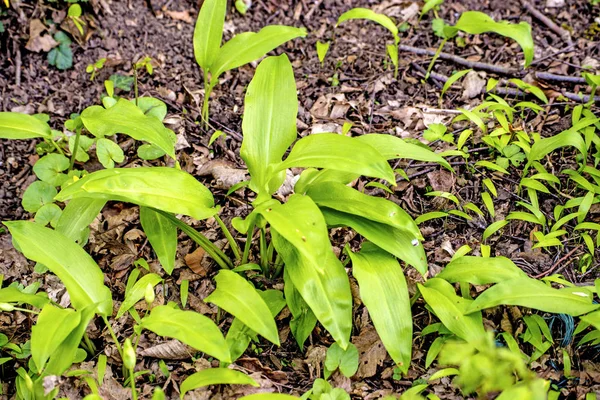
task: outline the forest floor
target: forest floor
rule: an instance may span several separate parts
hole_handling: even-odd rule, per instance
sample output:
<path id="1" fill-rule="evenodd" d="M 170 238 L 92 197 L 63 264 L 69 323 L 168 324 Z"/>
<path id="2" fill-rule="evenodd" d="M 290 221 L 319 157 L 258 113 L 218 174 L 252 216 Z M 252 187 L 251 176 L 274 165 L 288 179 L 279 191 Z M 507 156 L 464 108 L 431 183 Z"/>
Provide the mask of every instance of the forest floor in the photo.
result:
<path id="1" fill-rule="evenodd" d="M 579 77 L 583 64 L 600 69 L 600 7 L 583 0 L 539 0 L 530 2 L 544 15 L 570 31 L 571 43 L 530 13 L 519 0 L 447 0 L 437 12 L 450 24 L 465 10 L 483 11 L 497 20 L 530 22 L 536 47 L 534 65 L 522 74 L 522 52 L 515 43 L 495 35 L 465 35 L 462 48 L 450 40 L 443 51 L 473 62 L 483 62 L 518 72 L 513 76 L 477 69 L 440 97 L 442 78 L 467 67 L 439 58 L 433 69 L 439 79 L 423 79 L 432 55 L 400 50 L 398 79 L 394 79 L 385 46 L 391 39 L 388 31 L 372 22 L 346 23 L 335 30 L 335 38 L 322 65 L 317 56 L 315 42 L 330 40 L 338 16 L 354 7 L 367 7 L 386 14 L 406 28 L 401 33 L 401 45 L 435 51 L 441 40 L 432 33 L 430 15 L 418 22 L 421 2 L 394 0 L 254 0 L 245 17 L 230 7 L 225 24 L 225 39 L 244 31 L 256 31 L 270 23 L 308 28 L 307 38 L 290 41 L 273 53 L 287 53 L 294 67 L 300 104 L 297 125 L 300 136 L 322 132 L 341 132 L 344 122 L 352 123 L 351 134 L 388 133 L 404 138 L 421 139 L 426 126 L 435 121 L 449 125 L 458 108 L 471 108 L 484 102 L 483 90 L 488 79 L 521 78 L 542 88 L 550 100 L 540 113 L 523 112 L 516 124 L 547 137 L 571 127 L 571 111 L 578 102 L 561 99 L 559 94 L 586 92 L 586 84 L 539 79 L 537 72 Z M 180 136 L 177 149 L 181 166 L 208 186 L 229 215 L 221 215 L 227 224 L 235 216 L 247 216 L 248 192 L 243 189 L 227 196 L 228 188 L 247 177 L 245 167 L 239 155 L 244 94 L 257 62 L 224 74 L 211 97 L 211 125 L 227 134 L 209 146 L 208 141 L 214 131 L 199 124 L 203 88 L 201 71 L 194 59 L 192 36 L 199 6 L 194 0 L 90 0 L 84 7 L 86 34 L 73 43 L 73 67 L 62 72 L 48 64 L 46 53 L 31 51 L 31 26 L 36 22 L 62 21 L 66 10 L 59 3 L 40 1 L 12 1 L 11 9 L 0 14 L 4 29 L 0 36 L 0 111 L 49 114 L 51 127 L 60 130 L 69 116 L 101 101 L 105 81 L 112 75 L 132 76 L 132 63 L 148 55 L 152 59 L 154 74 L 140 73 L 138 94 L 156 97 L 168 104 L 167 126 Z M 390 194 L 378 187 L 364 187 L 367 192 L 384 196 L 400 205 L 415 218 L 427 212 L 453 209 L 451 201 L 424 194 L 433 191 L 448 192 L 483 209 L 482 180 L 491 175 L 468 166 L 472 162 L 495 159 L 487 145 L 480 141 L 473 144 L 468 162 L 460 157 L 449 157 L 456 174 L 432 164 L 413 162 L 399 163 L 411 180 L 399 182 Z M 399 393 L 435 372 L 437 367 L 423 367 L 430 339 L 417 333 L 431 321 L 427 309 L 418 304 L 413 308 L 415 328 L 413 362 L 408 375 L 395 379 L 392 362 L 383 348 L 363 307 L 356 306 L 353 341 L 361 353 L 359 371 L 351 380 L 335 373 L 333 384 L 347 390 L 354 398 L 375 399 L 384 394 Z M 104 272 L 114 298 L 122 297 L 129 272 L 138 258 L 146 258 L 158 273 L 157 261 L 140 228 L 138 207 L 111 201 L 94 223 L 87 248 Z M 236 364 L 270 390 L 302 395 L 321 374 L 320 365 L 331 340 L 326 331 L 317 328 L 303 351 L 289 338 L 278 348 L 261 341 L 252 346 Z M 599 275 L 597 258 L 581 268 L 582 247 L 573 243 L 536 250 L 532 224 L 514 220 L 502 233 L 486 240 L 493 254 L 507 256 L 532 277 L 558 273 L 574 284 L 592 284 Z M 421 225 L 431 275 L 438 273 L 462 245 L 469 245 L 477 256 L 485 227 L 518 208 L 520 167 L 510 166 L 511 175 L 493 178 L 499 194 L 494 200 L 495 217 L 433 219 Z M 38 158 L 33 141 L 2 141 L 0 147 L 0 221 L 31 218 L 21 205 L 22 192 L 36 179 L 31 168 Z M 596 348 L 569 344 L 574 366 L 571 379 L 565 379 L 560 349 L 552 349 L 531 366 L 540 376 L 553 382 L 567 398 L 581 398 L 585 393 L 600 389 L 600 364 Z M 217 310 L 201 301 L 215 288 L 211 278 L 219 269 L 199 253 L 192 241 L 182 234 L 178 250 L 176 271 L 165 279 L 164 302 L 179 299 L 179 282 L 190 280 L 189 309 L 214 316 Z M 151 335 L 141 340 L 139 351 L 146 355 L 137 367 L 152 371 L 155 381 L 139 378 L 142 397 L 149 398 L 155 384 L 164 388 L 170 398 L 176 398 L 180 381 L 209 362 L 204 359 L 165 360 L 169 375 L 161 371 L 158 358 L 151 356 L 157 338 Z M 34 273 L 34 265 L 14 249 L 7 231 L 0 232 L 0 272 L 6 283 L 42 281 L 42 288 L 59 299 L 65 290 L 55 277 Z M 27 340 L 33 320 L 27 313 L 1 313 L 0 330 L 18 343 Z M 122 387 L 118 359 L 109 358 L 109 372 L 102 394 L 106 399 L 128 399 L 131 393 Z M 195 399 L 231 399 L 256 390 L 245 386 L 201 388 L 188 395 Z M 443 399 L 465 398 L 448 377 L 431 383 L 428 390 Z M 524 329 L 515 315 L 499 312 L 486 314 L 486 323 L 494 330 L 502 322 L 513 323 L 514 332 Z M 61 386 L 62 394 L 75 400 L 90 392 L 82 381 L 71 378 Z M 566 200 L 558 193 L 540 194 L 540 208 L 551 218 L 554 207 Z M 149 164 L 136 156 L 133 140 L 119 142 L 127 155 L 123 167 Z M 575 156 L 566 152 L 546 160 L 557 172 L 573 164 Z M 4 368 L 1 373 L 4 394 L 13 395 L 14 369 Z M 215 221 L 210 219 L 199 227 L 210 239 L 223 239 Z M 107 337 L 101 325 L 91 324 L 87 334 L 99 344 Z M 103 57 L 108 60 L 92 81 L 86 67 Z M 592 205 L 587 221 L 600 223 L 600 206 Z M 284 311 L 277 319 L 285 338 L 289 314 Z M 117 323 L 120 336 L 132 328 L 125 316 Z M 556 340 L 567 330 L 558 319 L 552 325 Z M 431 145 L 436 151 L 448 150 L 452 145 L 439 140 Z M 94 158 L 84 166 L 89 172 L 101 168 Z M 348 231 L 335 232 L 332 241 L 341 243 Z M 418 274 L 408 271 L 409 283 L 414 289 Z M 133 91 L 118 90 L 119 95 L 133 98 Z M 115 356 L 109 338 L 106 353 Z"/>

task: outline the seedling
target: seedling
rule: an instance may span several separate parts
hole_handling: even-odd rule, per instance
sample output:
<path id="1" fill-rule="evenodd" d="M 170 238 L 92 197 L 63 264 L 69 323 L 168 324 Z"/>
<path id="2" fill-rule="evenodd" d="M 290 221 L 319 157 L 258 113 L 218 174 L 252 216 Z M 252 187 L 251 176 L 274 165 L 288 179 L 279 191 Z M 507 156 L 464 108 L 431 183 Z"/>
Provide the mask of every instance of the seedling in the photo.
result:
<path id="1" fill-rule="evenodd" d="M 104 63 L 108 60 L 105 58 L 101 58 L 92 64 L 89 64 L 86 68 L 86 72 L 91 75 L 89 79 L 93 81 L 97 72 L 101 70 L 104 66 Z"/>
<path id="2" fill-rule="evenodd" d="M 193 37 L 194 53 L 198 65 L 202 68 L 204 80 L 204 97 L 202 111 L 203 120 L 207 125 L 209 120 L 209 99 L 213 89 L 216 85 L 220 76 L 225 72 L 239 67 L 260 58 L 272 50 L 292 39 L 306 36 L 305 29 L 275 25 L 265 27 L 256 33 L 248 32 L 237 35 L 221 46 L 224 22 L 227 4 L 227 0 L 206 0 L 203 4 L 198 16 Z"/>

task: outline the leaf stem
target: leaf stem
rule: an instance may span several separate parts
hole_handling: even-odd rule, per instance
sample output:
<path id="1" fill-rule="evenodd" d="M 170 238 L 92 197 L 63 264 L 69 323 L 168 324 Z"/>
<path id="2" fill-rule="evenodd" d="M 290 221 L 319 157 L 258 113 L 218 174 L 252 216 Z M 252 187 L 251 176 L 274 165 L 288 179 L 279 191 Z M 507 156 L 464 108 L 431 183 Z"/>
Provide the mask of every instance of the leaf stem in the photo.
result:
<path id="1" fill-rule="evenodd" d="M 253 224 L 249 227 L 246 242 L 244 248 L 241 263 L 241 265 L 247 264 L 248 262 L 250 248 L 252 244 L 252 240 L 254 232 L 254 224 Z"/>
<path id="2" fill-rule="evenodd" d="M 135 101 L 135 105 L 138 106 L 138 80 L 137 65 L 134 64 L 134 89 Z"/>
<path id="3" fill-rule="evenodd" d="M 80 128 L 76 130 L 76 135 L 74 143 L 74 148 L 72 152 L 71 157 L 70 163 L 68 171 L 69 172 L 73 169 L 77 153 L 79 149 L 79 145 L 81 133 L 81 128 Z"/>
<path id="4" fill-rule="evenodd" d="M 437 50 L 432 59 L 428 67 L 427 72 L 425 78 L 425 80 L 429 79 L 430 74 L 433 67 L 436 61 L 439 57 L 442 51 L 444 46 L 446 43 L 448 39 L 444 39 Z"/>
<path id="5" fill-rule="evenodd" d="M 260 260 L 260 264 L 263 274 L 266 275 L 269 260 L 268 257 L 268 250 L 266 240 L 265 228 L 261 229 L 260 230 L 260 240 L 259 244 Z"/>
<path id="6" fill-rule="evenodd" d="M 241 259 L 241 253 L 240 248 L 238 244 L 225 224 L 219 216 L 218 214 L 215 214 L 215 218 L 220 227 L 228 241 L 238 263 Z"/>
<path id="7" fill-rule="evenodd" d="M 118 351 L 121 356 L 122 357 L 123 357 L 123 353 L 122 348 L 117 338 L 115 333 L 112 328 L 108 320 L 107 316 L 102 316 L 102 320 L 103 319 L 111 337 L 113 340 Z"/>

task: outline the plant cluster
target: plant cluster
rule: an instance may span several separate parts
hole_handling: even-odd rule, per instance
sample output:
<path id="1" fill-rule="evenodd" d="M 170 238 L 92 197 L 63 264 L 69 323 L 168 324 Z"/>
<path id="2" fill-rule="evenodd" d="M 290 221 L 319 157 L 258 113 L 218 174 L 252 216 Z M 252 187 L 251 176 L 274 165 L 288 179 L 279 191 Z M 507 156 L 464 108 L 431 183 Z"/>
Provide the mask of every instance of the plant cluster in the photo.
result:
<path id="1" fill-rule="evenodd" d="M 333 339 L 324 364 L 324 374 L 302 398 L 315 400 L 346 399 L 349 395 L 326 380 L 336 371 L 348 377 L 357 373 L 359 352 L 351 342 L 353 301 L 347 267 L 358 284 L 361 299 L 400 377 L 410 369 L 414 342 L 412 305 L 419 300 L 437 320 L 419 334 L 435 336 L 426 356 L 426 368 L 436 361 L 446 367 L 429 377 L 430 381 L 452 375 L 465 394 L 500 393 L 499 399 L 556 397 L 558 392 L 528 369 L 528 365 L 547 351 L 554 341 L 544 318 L 534 311 L 522 318 L 528 329 L 520 335 L 487 332 L 482 319 L 486 310 L 505 305 L 582 318 L 576 333 L 587 331 L 585 342 L 600 343 L 600 305 L 593 300 L 598 297 L 600 284 L 578 288 L 557 276 L 533 279 L 506 257 L 493 257 L 485 241 L 515 219 L 540 226 L 532 232 L 540 248 L 562 245 L 558 238 L 570 234 L 588 250 L 582 268 L 590 263 L 599 240 L 600 224 L 585 221 L 592 205 L 599 202 L 600 122 L 586 105 L 572 109 L 572 127 L 548 139 L 514 126 L 520 113 L 540 111 L 538 104 L 524 101 L 513 105 L 495 95 L 473 110 L 462 110 L 453 122 L 465 125 L 457 140 L 444 125 L 433 125 L 422 134 L 427 141 L 442 141 L 454 148 L 441 153 L 387 134 L 370 134 L 354 137 L 332 133 L 315 134 L 298 139 L 296 128 L 298 101 L 293 68 L 286 54 L 264 58 L 259 64 L 244 96 L 243 139 L 240 154 L 249 169 L 250 180 L 244 183 L 254 194 L 249 215 L 233 219 L 229 230 L 209 189 L 178 166 L 175 133 L 163 125 L 167 105 L 152 97 L 123 98 L 114 94 L 114 81 L 106 81 L 107 97 L 70 118 L 61 132 L 50 128 L 47 116 L 0 112 L 0 139 L 40 139 L 37 149 L 41 157 L 32 169 L 39 180 L 29 186 L 22 197 L 23 208 L 34 215 L 33 221 L 5 221 L 16 248 L 36 264 L 37 272 L 50 271 L 62 281 L 70 297 L 70 307 L 60 307 L 34 284 L 26 287 L 13 283 L 0 289 L 0 310 L 38 314 L 28 342 L 20 346 L 0 335 L 1 363 L 14 362 L 18 399 L 53 399 L 60 388 L 50 377 L 79 374 L 89 386 L 89 399 L 99 399 L 98 387 L 102 385 L 107 359 L 86 335 L 88 324 L 99 317 L 113 340 L 123 362 L 124 385 L 131 387 L 132 398 L 137 398 L 136 379 L 149 371 L 136 371 L 138 343 L 145 331 L 176 339 L 219 362 L 221 366 L 196 372 L 181 382 L 181 396 L 196 388 L 218 384 L 258 385 L 252 377 L 230 367 L 260 337 L 279 347 L 280 337 L 275 319 L 286 306 L 291 313 L 290 330 L 301 350 L 318 322 Z M 111 290 L 105 285 L 103 272 L 84 248 L 89 236 L 89 226 L 109 200 L 139 205 L 141 225 L 165 274 L 173 273 L 180 230 L 204 249 L 221 269 L 214 278 L 217 287 L 205 300 L 234 317 L 226 333 L 209 317 L 186 309 L 187 281 L 181 283 L 181 304 L 156 304 L 155 289 L 164 279 L 141 259 L 129 275 L 123 301 L 115 311 Z M 480 256 L 469 256 L 470 246 L 459 249 L 450 263 L 437 275 L 431 278 L 418 224 L 436 218 L 485 216 L 479 207 L 445 191 L 427 194 L 447 199 L 454 209 L 425 213 L 415 220 L 401 207 L 389 200 L 364 193 L 352 185 L 359 177 L 386 189 L 407 175 L 390 167 L 389 160 L 406 159 L 436 163 L 452 172 L 452 167 L 444 157 L 459 156 L 469 162 L 468 141 L 477 134 L 488 147 L 495 161 L 479 161 L 468 167 L 483 176 L 482 200 L 491 222 L 482 234 Z M 194 54 L 204 74 L 205 96 L 202 118 L 207 122 L 209 97 L 221 74 L 259 58 L 285 42 L 306 35 L 303 29 L 271 25 L 256 33 L 242 33 L 221 46 L 226 0 L 205 0 L 194 33 Z M 497 23 L 480 13 L 465 12 L 454 27 L 444 27 L 447 40 L 460 31 L 469 33 L 496 32 L 516 40 L 524 50 L 526 65 L 532 61 L 531 33 L 524 24 Z M 560 180 L 539 161 L 563 147 L 578 149 L 578 168 L 562 171 L 571 183 L 569 200 L 554 209 L 550 219 L 540 207 L 538 194 L 561 193 Z M 520 188 L 528 198 L 516 203 L 526 211 L 515 211 L 496 221 L 493 199 L 498 194 L 493 180 L 525 162 Z M 145 161 L 164 157 L 169 167 L 120 168 L 126 158 L 116 135 L 126 135 L 141 143 L 136 154 Z M 362 17 L 380 23 L 394 34 L 394 44 L 387 47 L 397 73 L 399 32 L 391 19 L 363 8 L 343 13 L 338 23 Z M 329 233 L 335 228 L 352 229 L 365 239 L 358 251 L 346 246 L 341 260 L 334 252 Z M 230 246 L 223 250 L 187 222 L 190 218 L 197 221 L 215 218 Z M 291 195 L 283 201 L 274 197 L 290 168 L 303 169 Z M 112 328 L 114 320 L 129 313 L 134 325 L 131 336 L 119 339 Z M 409 293 L 405 272 L 411 266 L 422 276 L 416 293 Z M 401 399 L 423 399 L 428 386 L 425 381 L 402 394 Z M 71 370 L 73 364 L 97 356 L 96 371 Z M 91 173 L 75 167 L 88 162 L 91 153 L 105 168 Z M 254 394 L 243 398 L 249 400 L 288 399 L 292 395 Z M 256 276 L 283 281 L 283 290 L 268 289 Z M 521 81 L 512 82 L 545 101 L 543 93 Z M 134 67 L 152 73 L 151 59 L 143 58 Z M 533 350 L 529 356 L 520 350 L 525 343 Z M 153 399 L 166 396 L 157 387 Z M 103 68 L 99 60 L 88 72 Z M 442 2 L 426 2 L 430 10 Z"/>

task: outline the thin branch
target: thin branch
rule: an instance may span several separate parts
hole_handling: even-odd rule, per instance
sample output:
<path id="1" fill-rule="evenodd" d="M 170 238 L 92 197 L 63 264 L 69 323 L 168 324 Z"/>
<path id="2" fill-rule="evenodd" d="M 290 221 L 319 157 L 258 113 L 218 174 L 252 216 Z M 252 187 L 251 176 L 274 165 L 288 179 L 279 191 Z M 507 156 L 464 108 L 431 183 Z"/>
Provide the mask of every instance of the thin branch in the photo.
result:
<path id="1" fill-rule="evenodd" d="M 533 16 L 540 21 L 565 41 L 569 45 L 573 44 L 570 33 L 559 26 L 553 21 L 544 14 L 538 10 L 530 3 L 528 1 L 522 0 L 521 2 L 523 7 Z"/>
<path id="2" fill-rule="evenodd" d="M 574 248 L 564 256 L 562 257 L 547 270 L 535 276 L 533 276 L 533 278 L 538 279 L 546 276 L 550 274 L 559 267 L 559 265 L 576 252 L 581 246 L 580 244 L 579 246 L 578 246 Z"/>

